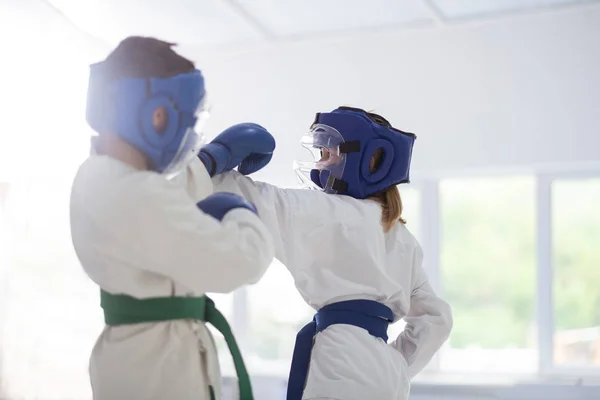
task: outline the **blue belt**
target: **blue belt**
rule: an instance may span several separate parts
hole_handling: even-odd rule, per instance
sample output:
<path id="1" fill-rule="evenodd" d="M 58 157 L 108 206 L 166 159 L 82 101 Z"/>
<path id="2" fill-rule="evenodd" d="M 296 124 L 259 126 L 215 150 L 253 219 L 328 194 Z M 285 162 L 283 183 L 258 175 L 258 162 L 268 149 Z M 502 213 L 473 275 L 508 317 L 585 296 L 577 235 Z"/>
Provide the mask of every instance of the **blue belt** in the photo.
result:
<path id="1" fill-rule="evenodd" d="M 287 395 L 286 400 L 301 400 L 306 382 L 310 362 L 314 336 L 331 325 L 340 324 L 350 325 L 366 329 L 372 336 L 383 339 L 386 343 L 388 339 L 387 332 L 388 325 L 393 321 L 393 314 L 390 308 L 378 302 L 369 300 L 351 300 L 331 304 L 322 308 L 317 312 L 312 321 L 302 328 L 297 335 L 288 382 Z"/>

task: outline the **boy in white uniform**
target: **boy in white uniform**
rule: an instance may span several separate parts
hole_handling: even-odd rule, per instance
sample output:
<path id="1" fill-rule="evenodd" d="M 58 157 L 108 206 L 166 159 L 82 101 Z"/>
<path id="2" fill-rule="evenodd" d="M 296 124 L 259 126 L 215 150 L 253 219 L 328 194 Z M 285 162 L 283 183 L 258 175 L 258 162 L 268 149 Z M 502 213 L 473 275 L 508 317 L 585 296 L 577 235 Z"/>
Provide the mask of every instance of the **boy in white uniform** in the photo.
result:
<path id="1" fill-rule="evenodd" d="M 275 144 L 271 135 L 254 124 L 239 124 L 220 135 L 203 152 L 203 162 L 197 156 L 203 141 L 198 132 L 206 114 L 203 106 L 205 97 L 204 79 L 193 63 L 174 52 L 171 44 L 153 38 L 131 37 L 121 42 L 105 61 L 91 66 L 87 111 L 88 124 L 100 135 L 95 139 L 93 153 L 80 167 L 72 187 L 71 204 L 71 228 L 74 247 L 85 271 L 100 288 L 106 325 L 93 350 L 89 365 L 94 400 L 209 400 L 221 398 L 221 379 L 215 344 L 205 324 L 210 322 L 223 333 L 232 351 L 239 377 L 240 399 L 252 399 L 250 383 L 234 339 L 225 320 L 205 292 L 225 293 L 260 279 L 273 258 L 272 237 L 258 217 L 255 205 L 232 193 L 214 193 L 211 176 L 237 167 L 241 173 L 252 173 L 270 161 Z"/>

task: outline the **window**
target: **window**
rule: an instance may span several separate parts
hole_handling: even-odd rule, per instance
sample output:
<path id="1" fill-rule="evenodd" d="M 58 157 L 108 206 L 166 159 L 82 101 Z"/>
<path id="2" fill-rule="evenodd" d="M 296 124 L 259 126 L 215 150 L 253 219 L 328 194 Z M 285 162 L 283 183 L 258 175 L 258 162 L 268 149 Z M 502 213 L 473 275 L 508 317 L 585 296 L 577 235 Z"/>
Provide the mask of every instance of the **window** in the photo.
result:
<path id="1" fill-rule="evenodd" d="M 600 188 L 600 178 L 573 180 L 555 180 L 552 187 L 553 299 L 554 321 L 554 363 L 559 366 L 578 367 L 600 367 Z"/>
<path id="2" fill-rule="evenodd" d="M 439 263 L 436 258 L 432 270 L 440 269 L 440 294 L 452 304 L 455 320 L 454 330 L 448 343 L 438 356 L 441 372 L 538 373 L 538 356 L 554 352 L 545 363 L 560 368 L 600 368 L 600 269 L 600 210 L 600 179 L 568 179 L 545 177 L 547 191 L 537 192 L 550 207 L 539 215 L 549 223 L 536 226 L 535 177 L 487 178 L 442 180 L 438 191 L 425 190 L 430 186 L 400 186 L 407 226 L 425 248 L 432 236 L 439 237 L 440 248 Z M 97 287 L 83 274 L 71 247 L 68 226 L 68 198 L 70 179 L 57 182 L 34 181 L 2 186 L 0 274 L 1 278 L 0 295 L 10 300 L 1 302 L 0 338 L 2 346 L 0 364 L 10 392 L 31 398 L 50 392 L 79 397 L 89 394 L 87 367 L 90 351 L 102 326 L 102 314 L 98 304 Z M 247 367 L 253 375 L 287 376 L 297 331 L 312 318 L 314 312 L 296 291 L 291 275 L 281 263 L 275 260 L 259 284 L 245 287 L 233 294 L 209 294 L 231 324 L 243 352 Z M 536 243 L 542 235 L 551 235 L 551 239 L 542 251 L 551 254 L 552 278 L 552 304 L 546 299 L 554 330 L 541 327 L 542 338 L 547 332 L 550 351 L 538 344 L 535 301 L 537 286 L 543 283 L 536 274 Z M 222 337 L 214 331 L 223 373 L 229 376 L 235 375 L 230 354 Z M 425 236 L 422 223 L 438 213 L 432 210 L 439 203 L 439 224 L 428 224 Z M 405 325 L 400 321 L 389 329 L 390 341 L 395 339 Z M 74 383 L 64 384 L 59 377 L 71 375 Z M 438 363 L 431 363 L 427 370 L 438 369 Z M 50 328 L 40 332 L 40 324 Z"/>
<path id="3" fill-rule="evenodd" d="M 458 179 L 443 181 L 440 186 L 441 249 L 440 264 L 442 295 L 453 306 L 454 326 L 447 348 L 441 354 L 441 369 L 467 373 L 479 370 L 502 373 L 533 372 L 537 367 L 537 358 L 535 312 L 536 267 L 535 260 L 535 214 L 534 179 L 527 177 Z"/>
<path id="4" fill-rule="evenodd" d="M 295 288 L 293 279 L 283 264 L 275 260 L 261 281 L 257 284 L 248 287 L 249 336 L 247 340 L 248 349 L 247 354 L 247 361 L 253 373 L 267 373 L 277 375 L 288 374 L 297 332 L 306 324 L 312 320 L 315 311 L 307 305 Z"/>
<path id="5" fill-rule="evenodd" d="M 455 323 L 451 337 L 438 356 L 425 370 L 442 372 L 531 373 L 557 370 L 552 365 L 561 368 L 598 368 L 600 363 L 600 294 L 598 290 L 600 257 L 597 245 L 600 241 L 600 178 L 567 180 L 549 177 L 519 176 L 453 179 L 424 182 L 423 186 L 400 186 L 407 226 L 425 248 L 436 249 L 439 243 L 439 257 L 426 251 L 430 276 L 433 282 L 439 282 L 439 292 L 453 307 Z M 296 291 L 291 277 L 280 263 L 275 262 L 260 283 L 242 290 L 249 301 L 236 305 L 249 321 L 241 338 L 248 366 L 253 374 L 287 375 L 296 333 L 314 314 Z M 553 305 L 540 294 L 547 285 L 541 276 L 551 259 L 553 271 Z M 555 329 L 540 320 L 539 332 L 537 311 L 550 313 Z M 400 321 L 388 330 L 390 341 L 395 339 L 405 326 Z M 551 258 L 538 258 L 544 253 L 551 254 Z M 546 190 L 536 191 L 536 186 L 546 186 Z M 553 359 L 545 356 L 553 351 Z"/>

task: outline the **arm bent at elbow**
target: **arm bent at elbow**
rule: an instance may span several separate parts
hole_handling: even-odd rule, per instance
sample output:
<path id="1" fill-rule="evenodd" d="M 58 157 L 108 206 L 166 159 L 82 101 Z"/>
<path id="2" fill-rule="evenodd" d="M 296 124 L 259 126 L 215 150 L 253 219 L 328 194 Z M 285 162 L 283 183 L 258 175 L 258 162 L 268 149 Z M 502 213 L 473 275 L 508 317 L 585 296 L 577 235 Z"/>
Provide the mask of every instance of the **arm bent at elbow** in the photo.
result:
<path id="1" fill-rule="evenodd" d="M 239 248 L 234 254 L 240 257 L 237 263 L 242 270 L 236 275 L 242 282 L 237 284 L 232 280 L 233 287 L 224 286 L 223 291 L 230 291 L 245 283 L 256 283 L 264 273 L 273 256 L 273 247 L 269 235 L 261 222 L 257 217 L 257 210 L 255 205 L 237 194 L 226 192 L 219 192 L 211 195 L 197 203 L 197 207 L 222 223 L 223 229 L 227 229 L 227 225 L 238 228 L 239 232 L 238 243 Z"/>
<path id="2" fill-rule="evenodd" d="M 425 282 L 412 291 L 410 310 L 405 318 L 406 326 L 404 330 L 391 345 L 401 352 L 408 364 L 408 375 L 410 380 L 425 367 L 448 338 L 452 329 L 453 322 L 451 309 L 449 305 L 435 294 L 429 283 Z"/>
<path id="3" fill-rule="evenodd" d="M 127 252 L 128 258 L 134 260 L 144 269 L 167 277 L 199 293 L 212 292 L 229 292 L 245 284 L 256 282 L 264 273 L 272 260 L 274 252 L 272 238 L 265 226 L 245 200 L 241 199 L 240 204 L 224 207 L 217 201 L 205 210 L 196 205 L 183 190 L 166 190 L 154 193 L 145 193 L 144 197 L 121 209 L 122 215 L 116 218 L 121 221 L 113 232 L 123 241 L 132 243 Z M 214 200 L 223 200 L 223 193 L 207 197 L 215 196 Z"/>
<path id="4" fill-rule="evenodd" d="M 222 191 L 231 192 L 242 196 L 253 203 L 256 207 L 261 220 L 265 225 L 273 238 L 275 246 L 275 255 L 282 263 L 286 264 L 289 258 L 289 251 L 290 247 L 294 246 L 291 210 L 294 206 L 293 199 L 289 197 L 285 189 L 281 189 L 275 186 L 266 183 L 256 182 L 249 178 L 235 171 L 232 171 L 213 178 L 213 183 L 216 191 Z"/>
<path id="5" fill-rule="evenodd" d="M 229 292 L 245 284 L 254 284 L 260 280 L 273 260 L 274 254 L 274 246 L 271 236 L 258 217 L 252 212 L 242 209 L 236 209 L 226 214 L 222 221 L 225 230 L 230 225 L 237 227 L 238 235 L 237 248 L 232 255 L 236 259 L 231 261 L 231 266 L 224 266 L 223 272 L 230 274 L 231 280 L 223 280 L 220 284 L 215 286 L 211 291 L 216 292 Z"/>

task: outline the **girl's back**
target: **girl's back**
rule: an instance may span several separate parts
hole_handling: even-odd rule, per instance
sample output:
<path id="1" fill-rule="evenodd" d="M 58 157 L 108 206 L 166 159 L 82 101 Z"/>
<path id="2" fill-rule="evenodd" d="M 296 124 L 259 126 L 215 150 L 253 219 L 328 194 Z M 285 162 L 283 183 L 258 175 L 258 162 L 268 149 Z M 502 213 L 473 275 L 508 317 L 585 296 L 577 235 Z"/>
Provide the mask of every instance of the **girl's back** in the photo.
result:
<path id="1" fill-rule="evenodd" d="M 303 227 L 295 231 L 295 236 L 302 234 L 302 239 L 292 241 L 305 257 L 291 257 L 288 267 L 294 278 L 298 290 L 309 304 L 317 310 L 327 305 L 347 300 L 365 299 L 380 302 L 393 310 L 395 322 L 404 317 L 408 312 L 415 268 L 420 268 L 421 256 L 419 245 L 403 224 L 397 224 L 386 234 L 381 224 L 381 206 L 373 200 L 357 200 L 347 196 L 335 196 L 315 191 L 289 190 L 288 197 L 298 199 L 294 208 L 294 227 Z M 349 325 L 332 325 L 316 336 L 304 395 L 305 399 L 324 397 L 344 399 L 403 399 L 408 396 L 409 386 L 406 362 L 402 354 L 379 338 L 373 337 L 364 329 Z M 301 204 L 307 205 L 306 212 Z"/>

